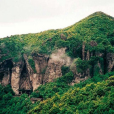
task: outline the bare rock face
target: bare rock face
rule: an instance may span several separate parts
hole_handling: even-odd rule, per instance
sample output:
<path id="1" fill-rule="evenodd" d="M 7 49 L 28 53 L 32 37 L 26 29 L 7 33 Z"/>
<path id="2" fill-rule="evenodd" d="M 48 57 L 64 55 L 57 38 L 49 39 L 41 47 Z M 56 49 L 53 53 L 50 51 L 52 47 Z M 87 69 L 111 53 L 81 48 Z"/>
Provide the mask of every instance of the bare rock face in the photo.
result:
<path id="1" fill-rule="evenodd" d="M 4 74 L 1 84 L 6 86 L 6 85 L 10 84 L 10 72 L 8 71 L 7 70 Z"/>
<path id="2" fill-rule="evenodd" d="M 87 51 L 86 60 L 89 60 L 90 58 L 90 54 L 89 50 Z"/>
<path id="3" fill-rule="evenodd" d="M 68 38 L 63 34 L 60 35 L 60 36 L 62 40 L 66 40 Z"/>
<path id="4" fill-rule="evenodd" d="M 12 88 L 15 93 L 15 94 L 19 94 L 19 91 L 22 90 L 33 90 L 33 91 L 38 88 L 41 84 L 44 84 L 48 82 L 52 82 L 55 79 L 62 76 L 62 73 L 61 68 L 63 65 L 68 66 L 70 67 L 73 61 L 70 57 L 68 57 L 65 53 L 66 48 L 61 48 L 52 53 L 50 57 L 46 56 L 47 55 L 33 54 L 33 58 L 35 65 L 36 73 L 34 73 L 34 72 L 29 63 L 28 64 L 28 59 L 26 55 L 25 54 L 23 55 L 24 59 L 24 60 L 17 63 L 12 63 L 13 65 L 13 67 L 8 67 L 8 62 L 5 68 L 5 73 L 3 69 L 1 69 L 3 72 L 3 77 L 0 82 L 0 83 L 4 83 L 4 85 L 6 85 L 10 83 Z M 71 70 L 74 72 L 75 76 L 78 76 L 80 78 L 81 76 L 76 70 L 74 66 L 74 68 L 75 70 Z M 76 82 L 78 81 L 76 77 L 75 80 Z M 86 59 L 89 59 L 89 55 L 88 53 L 88 58 Z M 3 67 L 4 66 L 0 67 L 3 68 Z"/>
<path id="5" fill-rule="evenodd" d="M 62 67 L 62 63 L 59 61 L 54 61 L 50 59 L 48 65 L 47 70 L 46 68 L 46 72 L 44 78 L 43 83 L 51 82 L 55 79 L 62 76 L 61 67 Z"/>
<path id="6" fill-rule="evenodd" d="M 20 60 L 19 62 L 15 63 L 13 63 L 11 59 L 6 60 L 1 63 L 0 64 L 0 84 L 5 85 L 11 84 L 11 86 L 14 92 L 18 95 L 20 90 L 33 90 L 33 91 L 43 84 L 54 81 L 57 78 L 61 77 L 62 75 L 61 67 L 64 65 L 70 67 L 70 69 L 74 74 L 74 79 L 71 84 L 72 85 L 81 81 L 83 81 L 89 78 L 90 76 L 90 72 L 88 68 L 85 74 L 77 72 L 76 64 L 76 60 L 78 59 L 72 59 L 65 54 L 65 52 L 66 48 L 62 48 L 54 51 L 49 57 L 45 55 L 36 54 L 32 54 L 35 65 L 36 72 L 34 72 L 29 63 L 28 60 L 27 56 L 25 54 L 23 55 L 24 59 L 25 60 Z M 112 71 L 114 68 L 114 54 L 110 53 L 108 53 L 106 57 L 107 63 L 108 72 Z M 93 54 L 89 52 L 89 50 L 88 49 L 86 53 L 85 50 L 85 44 L 83 44 L 82 53 L 83 56 L 82 57 L 83 60 L 90 60 L 90 56 L 91 58 Z M 96 63 L 100 70 L 99 71 L 100 74 L 104 74 L 103 73 L 100 62 L 98 60 L 98 63 Z M 95 53 L 94 55 L 99 57 L 103 57 L 103 54 L 101 53 Z"/>
<path id="7" fill-rule="evenodd" d="M 47 66 L 49 58 L 48 56 L 38 54 L 34 54 L 33 57 L 35 64 L 36 73 L 32 75 L 34 76 L 31 77 L 33 89 L 34 90 L 40 86 L 42 83 L 43 85 L 43 79 Z"/>
<path id="8" fill-rule="evenodd" d="M 82 47 L 82 59 L 85 60 L 85 42 L 83 42 Z"/>
<path id="9" fill-rule="evenodd" d="M 107 66 L 108 72 L 109 72 L 113 70 L 114 70 L 114 54 L 113 53 L 109 53 L 107 54 L 107 58 L 108 68 Z"/>
<path id="10" fill-rule="evenodd" d="M 55 79 L 62 76 L 61 66 L 62 67 L 64 65 L 69 66 L 71 63 L 71 61 L 70 56 L 69 58 L 66 54 L 65 56 L 65 52 L 66 48 L 60 48 L 62 49 L 55 50 L 57 51 L 53 53 L 50 58 L 48 64 L 44 77 L 43 83 L 51 82 Z"/>
<path id="11" fill-rule="evenodd" d="M 11 78 L 11 74 L 12 70 L 11 72 L 13 65 L 12 60 L 10 59 L 8 59 L 6 60 L 1 63 L 0 64 L 0 84 L 5 85 L 5 86 L 9 84 L 10 84 Z"/>
<path id="12" fill-rule="evenodd" d="M 98 66 L 100 70 L 99 69 L 99 74 L 101 74 L 102 76 L 103 72 L 101 66 L 101 65 L 98 60 Z"/>
<path id="13" fill-rule="evenodd" d="M 30 65 L 29 65 L 27 56 L 24 54 L 23 57 L 24 55 L 24 59 L 25 65 L 24 63 L 23 69 L 21 73 L 20 82 L 20 89 L 28 90 L 32 90 L 32 77 L 34 72 L 33 71 Z"/>
<path id="14" fill-rule="evenodd" d="M 11 82 L 11 86 L 13 90 L 15 93 L 15 94 L 19 94 L 19 85 L 21 74 L 22 68 L 23 70 L 24 63 L 23 62 L 19 62 L 13 67 L 12 71 Z"/>
<path id="15" fill-rule="evenodd" d="M 38 77 L 42 77 L 38 74 L 37 73 L 33 74 L 32 79 L 32 83 L 33 91 L 39 87 L 42 83 L 40 83 L 40 78 Z"/>
<path id="16" fill-rule="evenodd" d="M 24 55 L 24 61 L 21 60 L 20 62 L 16 63 L 12 69 L 11 84 L 11 86 L 13 90 L 15 93 L 15 94 L 19 94 L 19 90 L 32 90 L 32 85 L 31 78 L 33 74 L 33 71 L 28 62 L 28 59 L 26 55 L 24 53 L 23 57 Z"/>
<path id="17" fill-rule="evenodd" d="M 47 55 L 33 54 L 33 59 L 35 63 L 35 65 L 36 73 L 33 74 L 31 78 L 33 90 L 34 90 L 40 86 L 40 85 L 48 82 L 52 82 L 55 79 L 61 76 L 62 76 L 62 72 L 61 69 L 62 65 L 64 65 L 68 66 L 72 63 L 71 62 L 70 56 L 69 58 L 66 54 L 65 56 L 65 52 L 66 48 L 63 48 L 59 49 L 54 52 L 53 53 L 50 57 L 46 56 Z"/>
<path id="18" fill-rule="evenodd" d="M 44 55 L 36 54 L 37 55 L 33 55 L 33 57 L 35 64 L 36 72 L 39 74 L 43 72 L 43 69 L 45 69 L 47 65 L 49 58 L 49 57 Z"/>

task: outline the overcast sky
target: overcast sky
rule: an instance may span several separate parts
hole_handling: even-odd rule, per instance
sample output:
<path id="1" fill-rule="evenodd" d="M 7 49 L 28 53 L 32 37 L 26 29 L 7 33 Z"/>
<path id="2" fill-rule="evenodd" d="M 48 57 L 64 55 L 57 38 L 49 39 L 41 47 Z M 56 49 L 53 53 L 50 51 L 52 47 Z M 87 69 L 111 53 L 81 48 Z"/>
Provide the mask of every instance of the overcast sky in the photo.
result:
<path id="1" fill-rule="evenodd" d="M 12 35 L 18 34 L 35 33 L 46 30 L 50 29 L 54 29 L 63 28 L 71 25 L 75 23 L 93 13 L 97 11 L 101 11 L 110 15 L 114 17 L 114 0 L 0 0 L 0 38 Z"/>

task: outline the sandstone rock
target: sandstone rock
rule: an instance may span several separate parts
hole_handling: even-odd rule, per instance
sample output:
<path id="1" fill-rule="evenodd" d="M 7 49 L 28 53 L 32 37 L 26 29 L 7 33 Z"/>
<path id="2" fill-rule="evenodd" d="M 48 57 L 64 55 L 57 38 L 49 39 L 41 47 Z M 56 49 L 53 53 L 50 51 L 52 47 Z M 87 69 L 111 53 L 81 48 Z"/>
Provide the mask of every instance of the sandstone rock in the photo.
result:
<path id="1" fill-rule="evenodd" d="M 33 58 L 35 63 L 35 68 L 37 73 L 33 74 L 32 80 L 33 90 L 34 90 L 42 84 L 43 84 L 43 80 L 45 73 L 48 63 L 49 57 L 44 55 L 36 54 L 32 56 L 34 57 Z"/>
<path id="2" fill-rule="evenodd" d="M 48 63 L 46 71 L 44 77 L 43 83 L 51 82 L 55 79 L 62 76 L 62 73 L 61 68 L 63 65 L 70 66 L 71 62 L 71 58 L 66 55 L 65 52 L 66 48 L 62 48 L 57 50 L 55 50 L 57 51 L 53 53 L 50 58 Z"/>
<path id="3" fill-rule="evenodd" d="M 57 78 L 62 76 L 62 74 L 61 67 L 64 65 L 70 67 L 70 69 L 74 74 L 74 79 L 71 84 L 72 86 L 74 83 L 78 83 L 87 79 L 90 77 L 90 69 L 87 69 L 86 74 L 86 75 L 77 72 L 76 64 L 75 62 L 75 58 L 74 60 L 67 56 L 65 53 L 66 48 L 62 48 L 54 51 L 49 57 L 45 55 L 37 54 L 33 54 L 33 59 L 35 63 L 35 66 L 36 72 L 34 72 L 29 63 L 28 60 L 27 56 L 25 54 L 23 55 L 24 59 L 23 61 L 21 60 L 17 63 L 12 63 L 11 59 L 6 60 L 1 63 L 0 64 L 0 83 L 4 85 L 11 84 L 12 89 L 14 90 L 15 94 L 19 94 L 19 90 L 23 89 L 26 90 L 33 90 L 33 91 L 39 87 L 39 86 L 48 82 L 52 82 L 53 81 Z M 106 58 L 108 66 L 108 72 L 112 71 L 114 68 L 114 54 L 110 53 L 108 53 Z M 89 60 L 92 55 L 93 57 L 93 54 L 89 52 L 89 49 L 86 53 L 85 50 L 85 44 L 83 44 L 82 50 L 83 60 Z M 99 71 L 100 74 L 104 73 L 103 72 L 99 60 L 97 64 L 100 70 Z M 95 53 L 95 56 L 102 57 L 103 57 L 103 53 Z"/>
<path id="4" fill-rule="evenodd" d="M 112 71 L 112 70 L 114 67 L 114 54 L 112 53 L 108 53 L 107 55 L 107 59 L 108 67 L 107 65 L 108 72 Z"/>
<path id="5" fill-rule="evenodd" d="M 8 59 L 0 63 L 0 82 L 1 84 L 6 86 L 6 85 L 10 84 L 11 80 L 11 72 L 13 65 L 13 64 L 11 59 Z"/>
<path id="6" fill-rule="evenodd" d="M 19 85 L 21 74 L 22 68 L 23 70 L 24 63 L 23 62 L 19 62 L 13 67 L 12 71 L 11 82 L 11 86 L 13 90 L 15 93 L 15 94 L 19 94 Z"/>

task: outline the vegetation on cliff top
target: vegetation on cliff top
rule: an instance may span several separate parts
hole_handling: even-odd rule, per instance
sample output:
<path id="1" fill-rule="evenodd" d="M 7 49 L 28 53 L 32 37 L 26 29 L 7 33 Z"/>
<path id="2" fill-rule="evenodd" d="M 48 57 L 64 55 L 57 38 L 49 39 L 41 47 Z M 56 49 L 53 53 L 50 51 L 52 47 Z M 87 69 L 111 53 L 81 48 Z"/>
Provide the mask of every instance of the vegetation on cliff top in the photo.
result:
<path id="1" fill-rule="evenodd" d="M 94 49 L 95 48 L 89 45 L 90 41 L 94 40 L 95 41 L 99 44 L 101 44 L 96 47 L 96 50 L 102 51 L 105 47 L 103 46 L 106 45 L 110 48 L 112 47 L 110 47 L 114 42 L 114 18 L 111 17 L 101 12 L 97 12 L 93 14 L 75 24 L 71 26 L 64 29 L 52 30 L 50 30 L 34 34 L 30 34 L 18 35 L 11 36 L 6 38 L 0 39 L 0 45 L 1 53 L 3 54 L 7 54 L 7 56 L 3 56 L 1 60 L 1 61 L 6 59 L 6 57 L 9 58 L 13 58 L 14 62 L 15 61 L 19 60 L 23 54 L 24 53 L 28 54 L 30 57 L 32 53 L 34 53 L 51 54 L 54 49 L 57 48 L 63 47 L 67 47 L 67 52 L 69 56 L 76 57 L 81 57 L 80 51 L 81 49 L 82 44 L 83 40 L 85 42 L 87 46 L 86 48 L 89 48 L 92 52 Z M 102 50 L 99 50 L 99 46 L 101 48 L 102 46 Z M 110 51 L 110 49 L 107 50 Z"/>

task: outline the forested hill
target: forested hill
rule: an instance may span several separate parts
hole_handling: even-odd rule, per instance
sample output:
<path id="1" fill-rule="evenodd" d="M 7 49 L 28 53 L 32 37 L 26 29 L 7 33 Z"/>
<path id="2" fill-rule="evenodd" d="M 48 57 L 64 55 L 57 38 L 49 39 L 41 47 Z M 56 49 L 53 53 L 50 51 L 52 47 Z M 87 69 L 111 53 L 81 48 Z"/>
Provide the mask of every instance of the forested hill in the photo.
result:
<path id="1" fill-rule="evenodd" d="M 37 114 L 114 114 L 114 18 L 102 12 L 96 12 L 76 23 L 75 24 L 63 29 L 51 30 L 46 31 L 34 34 L 30 34 L 16 35 L 0 39 L 0 114 Z M 31 99 L 34 98 L 38 98 L 42 100 L 32 104 Z"/>
<path id="2" fill-rule="evenodd" d="M 0 39 L 0 46 L 1 54 L 7 54 L 7 56 L 3 56 L 0 60 L 2 61 L 6 59 L 7 58 L 13 58 L 13 61 L 18 61 L 21 57 L 23 53 L 25 53 L 29 55 L 27 56 L 31 56 L 31 54 L 36 52 L 38 53 L 47 54 L 51 54 L 54 49 L 62 47 L 67 47 L 67 52 L 69 56 L 73 57 L 77 57 L 77 56 L 81 57 L 80 50 L 83 41 L 85 42 L 87 46 L 86 48 L 90 48 L 90 50 L 94 50 L 92 47 L 88 46 L 91 41 L 94 41 L 98 43 L 99 44 L 101 44 L 96 47 L 96 50 L 102 50 L 107 46 L 111 48 L 110 46 L 113 45 L 114 41 L 114 18 L 105 14 L 102 12 L 96 12 L 75 24 L 64 29 L 50 30 L 34 34 L 30 34 L 18 35 L 11 36 L 6 38 Z M 80 47 L 79 45 L 80 43 Z"/>
<path id="3" fill-rule="evenodd" d="M 51 30 L 46 31 L 34 34 L 15 35 L 10 37 L 0 39 L 0 62 L 10 58 L 15 62 L 19 61 L 23 58 L 23 54 L 26 54 L 28 56 L 28 60 L 32 68 L 35 69 L 34 63 L 32 55 L 34 55 L 34 53 L 37 53 L 47 55 L 51 55 L 53 51 L 59 48 L 67 47 L 66 48 L 66 54 L 72 58 L 79 58 L 82 60 L 89 59 L 90 61 L 88 65 L 86 66 L 96 66 L 94 65 L 96 64 L 92 65 L 93 61 L 100 59 L 99 60 L 100 63 L 102 68 L 102 72 L 106 73 L 109 69 L 108 68 L 107 53 L 113 53 L 114 51 L 114 46 L 113 48 L 114 42 L 114 18 L 102 12 L 96 12 L 91 15 L 83 19 L 77 23 L 73 25 L 63 29 Z M 94 74 L 93 69 L 91 71 L 93 77 Z M 102 56 L 97 53 L 103 54 Z M 85 67 L 82 68 L 86 71 Z M 89 52 L 89 57 L 88 55 Z"/>

